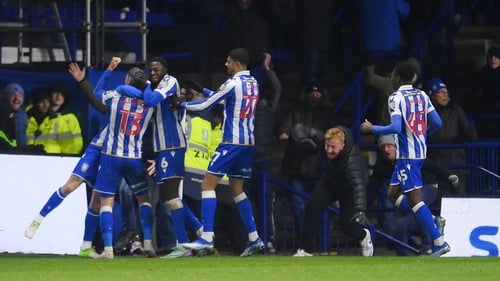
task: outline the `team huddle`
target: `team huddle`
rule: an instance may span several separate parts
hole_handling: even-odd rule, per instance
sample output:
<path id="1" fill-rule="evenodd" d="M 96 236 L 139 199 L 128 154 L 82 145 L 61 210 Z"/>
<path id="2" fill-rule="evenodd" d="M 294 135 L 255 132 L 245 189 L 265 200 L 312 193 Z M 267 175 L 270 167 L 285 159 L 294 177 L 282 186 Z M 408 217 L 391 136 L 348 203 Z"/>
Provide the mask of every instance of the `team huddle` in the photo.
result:
<path id="1" fill-rule="evenodd" d="M 79 256 L 94 258 L 114 258 L 113 247 L 113 221 L 112 208 L 116 191 L 122 179 L 131 187 L 139 203 L 139 212 L 144 241 L 144 252 L 151 257 L 156 255 L 152 240 L 153 211 L 148 193 L 148 187 L 142 161 L 142 138 L 151 119 L 152 124 L 155 158 L 147 169 L 149 175 L 155 175 L 161 201 L 170 208 L 178 245 L 171 255 L 187 255 L 190 251 L 214 248 L 214 220 L 216 204 L 215 188 L 223 176 L 227 174 L 234 199 L 248 233 L 248 243 L 241 257 L 251 256 L 265 246 L 258 235 L 250 202 L 243 190 L 243 180 L 250 177 L 254 150 L 254 115 L 258 97 L 258 84 L 247 69 L 249 57 L 247 50 L 239 48 L 229 52 L 226 63 L 227 71 L 231 76 L 217 91 L 203 90 L 206 98 L 201 101 L 182 102 L 176 106 L 172 106 L 181 89 L 173 76 L 168 75 L 166 62 L 160 57 L 148 61 L 149 81 L 143 71 L 137 68 L 130 69 L 124 83 L 113 90 L 106 90 L 106 83 L 111 73 L 122 60 L 114 57 L 96 85 L 93 96 L 107 105 L 106 116 L 107 124 L 87 148 L 66 184 L 55 191 L 25 232 L 26 237 L 32 238 L 45 216 L 62 202 L 64 198 L 85 181 L 93 185 L 92 199 L 85 220 L 84 239 Z M 203 224 L 187 209 L 179 195 L 180 183 L 185 174 L 184 156 L 188 147 L 181 117 L 185 110 L 203 111 L 220 103 L 224 103 L 224 116 L 221 142 L 215 150 L 201 184 L 201 213 Z M 186 233 L 186 220 L 196 220 L 200 226 L 199 239 L 189 242 Z M 92 247 L 93 234 L 99 224 L 105 249 L 98 255 Z M 79 74 L 74 74 L 75 80 L 82 82 L 86 79 Z M 69 72 L 77 73 L 78 69 L 73 66 Z"/>

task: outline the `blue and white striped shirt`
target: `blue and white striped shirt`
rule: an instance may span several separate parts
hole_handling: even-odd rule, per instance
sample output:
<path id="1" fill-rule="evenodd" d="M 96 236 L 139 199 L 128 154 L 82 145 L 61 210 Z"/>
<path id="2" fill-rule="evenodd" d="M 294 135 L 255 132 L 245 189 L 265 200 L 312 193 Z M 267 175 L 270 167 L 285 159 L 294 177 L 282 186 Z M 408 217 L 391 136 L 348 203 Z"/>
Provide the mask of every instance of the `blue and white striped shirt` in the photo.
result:
<path id="1" fill-rule="evenodd" d="M 184 103 L 187 110 L 194 111 L 201 111 L 220 103 L 224 103 L 224 111 L 223 132 L 222 143 L 245 145 L 254 145 L 255 141 L 254 136 L 255 112 L 258 100 L 259 92 L 259 86 L 257 80 L 252 76 L 248 70 L 244 70 L 237 73 L 222 84 L 216 92 L 205 89 L 205 93 L 209 98 L 195 102 L 188 102 Z"/>
<path id="2" fill-rule="evenodd" d="M 108 105 L 108 110 L 106 113 L 106 120 L 108 120 L 108 124 L 106 132 L 106 136 L 103 143 L 102 153 L 118 157 L 133 158 L 141 158 L 142 154 L 142 137 L 152 116 L 153 108 L 145 105 L 143 100 L 124 96 L 115 90 L 104 91 L 107 80 L 111 74 L 111 70 L 105 70 L 95 87 L 94 94 L 99 100 Z"/>
<path id="3" fill-rule="evenodd" d="M 146 91 L 144 92 L 144 100 L 147 106 L 156 106 L 153 118 L 153 143 L 155 152 L 171 149 L 182 148 L 186 147 L 186 137 L 181 122 L 183 114 L 182 114 L 177 110 L 172 108 L 170 104 L 174 95 L 178 95 L 180 92 L 180 88 L 176 78 L 167 74 L 162 79 L 157 87 L 152 92 Z"/>
<path id="4" fill-rule="evenodd" d="M 402 122 L 401 132 L 397 134 L 395 138 L 396 142 L 396 159 L 425 159 L 427 150 L 426 141 L 428 126 L 428 114 L 435 109 L 426 93 L 409 85 L 403 85 L 389 97 L 388 101 L 389 111 L 391 118 L 397 115 L 401 116 Z"/>

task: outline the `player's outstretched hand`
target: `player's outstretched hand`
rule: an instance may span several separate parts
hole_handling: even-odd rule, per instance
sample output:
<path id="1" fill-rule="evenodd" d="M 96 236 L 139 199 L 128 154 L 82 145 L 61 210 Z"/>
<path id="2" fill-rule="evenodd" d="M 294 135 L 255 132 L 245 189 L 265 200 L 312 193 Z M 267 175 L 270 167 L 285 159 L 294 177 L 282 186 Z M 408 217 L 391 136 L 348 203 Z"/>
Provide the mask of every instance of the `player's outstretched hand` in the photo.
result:
<path id="1" fill-rule="evenodd" d="M 360 128 L 361 132 L 366 133 L 370 133 L 372 132 L 373 124 L 369 121 L 366 119 L 365 120 L 360 126 Z"/>

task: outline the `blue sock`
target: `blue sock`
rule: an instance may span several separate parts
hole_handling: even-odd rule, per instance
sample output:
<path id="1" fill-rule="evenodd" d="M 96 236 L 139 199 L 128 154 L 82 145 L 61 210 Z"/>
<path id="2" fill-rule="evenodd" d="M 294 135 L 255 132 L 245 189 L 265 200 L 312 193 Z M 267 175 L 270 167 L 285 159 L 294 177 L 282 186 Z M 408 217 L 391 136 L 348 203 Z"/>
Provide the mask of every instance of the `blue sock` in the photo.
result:
<path id="1" fill-rule="evenodd" d="M 66 195 L 63 194 L 61 190 L 62 190 L 62 187 L 60 187 L 51 195 L 46 203 L 43 207 L 40 212 L 41 217 L 45 217 L 53 210 L 58 206 L 59 206 L 61 202 L 65 199 Z"/>
<path id="2" fill-rule="evenodd" d="M 140 216 L 141 222 L 144 238 L 144 240 L 152 240 L 153 216 L 153 212 L 151 204 L 147 203 L 144 203 L 140 205 Z"/>
<path id="3" fill-rule="evenodd" d="M 185 221 L 189 228 L 195 231 L 199 230 L 202 226 L 201 222 L 199 220 L 194 214 L 187 204 L 184 201 L 183 203 L 184 207 Z"/>
<path id="4" fill-rule="evenodd" d="M 249 199 L 247 197 L 245 193 L 241 193 L 241 194 L 235 197 L 234 200 L 236 204 L 239 211 L 241 217 L 248 233 L 251 233 L 256 231 L 256 226 L 255 221 L 253 215 L 251 203 Z"/>
<path id="5" fill-rule="evenodd" d="M 174 232 L 175 232 L 178 243 L 184 243 L 188 242 L 185 223 L 185 211 L 184 207 L 173 210 L 171 208 L 171 213 L 173 224 Z"/>
<path id="6" fill-rule="evenodd" d="M 214 220 L 217 201 L 215 191 L 202 191 L 201 208 L 201 212 L 203 223 L 204 232 L 214 232 Z"/>
<path id="7" fill-rule="evenodd" d="M 104 245 L 104 247 L 112 247 L 113 245 L 113 217 L 112 208 L 108 206 L 109 210 L 103 210 L 103 207 L 101 207 L 100 218 L 100 225 L 102 237 Z"/>
<path id="8" fill-rule="evenodd" d="M 89 207 L 87 213 L 85 217 L 85 221 L 84 234 L 83 240 L 86 241 L 93 241 L 94 235 L 96 230 L 99 223 L 99 213 Z"/>
<path id="9" fill-rule="evenodd" d="M 432 240 L 434 240 L 440 237 L 441 235 L 435 224 L 434 219 L 427 205 L 422 201 L 416 205 L 413 209 L 416 218 L 419 222 L 427 231 L 431 236 Z"/>

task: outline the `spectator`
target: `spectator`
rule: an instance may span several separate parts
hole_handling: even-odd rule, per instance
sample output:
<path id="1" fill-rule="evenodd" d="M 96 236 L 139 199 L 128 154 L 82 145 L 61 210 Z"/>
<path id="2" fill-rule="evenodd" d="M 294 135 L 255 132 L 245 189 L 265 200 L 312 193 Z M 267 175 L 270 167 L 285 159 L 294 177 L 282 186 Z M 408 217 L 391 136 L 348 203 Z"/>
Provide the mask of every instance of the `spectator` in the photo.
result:
<path id="1" fill-rule="evenodd" d="M 441 11 L 444 7 L 445 1 L 441 0 L 408 0 L 410 7 L 410 12 L 408 18 L 402 22 L 402 30 L 407 48 L 411 53 L 411 55 L 422 57 L 425 53 L 426 58 L 425 63 L 426 69 L 422 72 L 429 73 L 437 73 L 439 64 L 443 58 L 443 37 L 443 32 L 445 28 L 450 29 L 450 25 L 451 21 L 448 17 L 446 12 Z M 429 29 L 434 22 L 436 23 Z"/>
<path id="2" fill-rule="evenodd" d="M 263 3 L 255 0 L 231 0 L 232 4 L 228 10 L 227 21 L 228 32 L 232 39 L 232 44 L 233 48 L 244 48 L 250 53 L 250 60 L 248 68 L 252 71 L 252 75 L 259 80 L 263 76 L 262 63 L 266 55 L 269 55 L 269 33 L 268 20 L 266 12 L 267 10 Z"/>
<path id="3" fill-rule="evenodd" d="M 353 21 L 355 21 L 355 33 L 357 36 L 357 45 L 359 50 L 366 56 L 374 57 L 383 56 L 394 55 L 398 52 L 402 51 L 401 22 L 407 18 L 410 12 L 410 7 L 406 0 L 383 0 L 379 1 L 365 0 L 357 0 L 351 3 L 354 14 Z"/>
<path id="4" fill-rule="evenodd" d="M 69 111 L 69 98 L 64 89 L 57 85 L 53 85 L 49 87 L 49 91 L 51 96 L 51 111 L 59 114 L 60 121 L 61 127 L 60 129 L 65 138 L 61 140 L 61 153 L 70 154 L 80 154 L 82 150 L 83 146 L 83 141 L 82 134 L 79 121 L 75 114 Z"/>
<path id="5" fill-rule="evenodd" d="M 332 39 L 333 21 L 333 17 L 334 1 L 309 0 L 296 1 L 297 5 L 298 27 L 298 45 L 300 53 L 301 63 L 301 86 L 305 85 L 311 81 L 316 80 L 323 85 L 326 85 L 327 81 L 329 54 Z"/>
<path id="6" fill-rule="evenodd" d="M 245 182 L 245 191 L 251 200 L 255 202 L 257 207 L 257 220 L 260 233 L 263 233 L 263 228 L 264 216 L 266 217 L 267 225 L 267 236 L 265 241 L 268 252 L 275 252 L 274 241 L 275 231 L 273 215 L 274 197 L 274 192 L 270 186 L 265 195 L 264 200 L 262 200 L 262 175 L 263 171 L 270 173 L 272 169 L 272 160 L 273 148 L 275 141 L 274 136 L 274 115 L 280 99 L 281 91 L 281 84 L 276 73 L 271 67 L 271 56 L 266 56 L 263 65 L 265 72 L 265 76 L 259 84 L 260 88 L 259 99 L 255 115 L 255 153 L 253 161 L 252 176 L 249 180 Z M 264 204 L 266 204 L 267 214 L 260 213 Z"/>
<path id="7" fill-rule="evenodd" d="M 429 144 L 462 144 L 469 141 L 475 141 L 479 138 L 476 130 L 469 121 L 461 106 L 451 100 L 447 85 L 443 83 L 440 79 L 435 77 L 430 79 L 427 83 L 427 88 L 432 102 L 443 122 L 443 124 L 433 135 L 429 136 Z M 444 166 L 457 165 L 466 165 L 467 161 L 465 149 L 457 149 L 440 148 L 436 149 L 430 149 L 428 153 L 428 157 Z M 461 178 L 460 185 L 453 191 L 459 195 L 463 195 L 467 194 L 467 176 L 470 172 L 465 167 L 459 168 L 454 172 Z M 442 184 L 440 187 L 437 203 L 439 203 L 442 196 L 449 193 L 446 185 Z"/>
<path id="8" fill-rule="evenodd" d="M 28 117 L 23 107 L 25 95 L 24 90 L 18 83 L 11 83 L 2 90 L 0 101 L 0 150 L 5 151 L 10 151 L 24 147 L 27 143 L 26 136 Z"/>
<path id="9" fill-rule="evenodd" d="M 270 45 L 273 52 L 294 52 L 297 42 L 296 38 L 297 30 L 298 10 L 295 1 L 281 0 L 269 0 L 268 5 L 270 13 L 269 20 Z"/>
<path id="10" fill-rule="evenodd" d="M 304 221 L 305 200 L 300 194 L 310 194 L 317 183 L 322 172 L 324 160 L 324 155 L 321 151 L 324 139 L 324 134 L 327 128 L 333 124 L 334 117 L 330 108 L 325 105 L 325 90 L 316 80 L 308 84 L 302 92 L 302 101 L 296 104 L 289 112 L 285 118 L 281 123 L 278 133 L 278 139 L 281 141 L 287 141 L 286 149 L 282 161 L 281 170 L 282 174 L 286 176 L 290 187 L 293 191 L 290 195 L 292 212 L 293 212 L 296 229 L 297 240 L 300 240 L 302 233 Z"/>
<path id="11" fill-rule="evenodd" d="M 59 115 L 50 109 L 50 95 L 47 88 L 41 87 L 34 90 L 31 95 L 32 97 L 32 107 L 28 109 L 28 124 L 26 133 L 27 135 L 27 143 L 30 145 L 43 145 L 45 152 L 51 154 L 61 154 L 61 145 L 60 141 L 63 137 L 60 130 L 60 122 Z"/>
<path id="12" fill-rule="evenodd" d="M 491 46 L 487 52 L 487 64 L 480 69 L 476 75 L 472 87 L 473 87 L 471 96 L 475 97 L 471 101 L 471 103 L 475 104 L 474 112 L 480 115 L 476 117 L 485 117 L 483 118 L 477 118 L 477 128 L 479 137 L 485 139 L 492 138 L 496 139 L 500 137 L 500 134 L 497 128 L 499 117 L 497 116 L 487 116 L 490 115 L 497 115 L 500 109 L 500 46 Z"/>
<path id="13" fill-rule="evenodd" d="M 373 246 L 370 232 L 366 227 L 367 222 L 366 213 L 367 206 L 365 185 L 368 177 L 368 172 L 360 151 L 354 142 L 350 131 L 346 127 L 337 126 L 326 131 L 324 148 L 328 163 L 326 169 L 307 202 L 303 230 L 303 236 L 299 244 L 299 248 L 293 257 L 311 257 L 313 251 L 322 216 L 329 204 L 337 201 L 340 207 L 339 224 L 342 231 L 360 241 L 362 256 L 373 256 Z"/>

